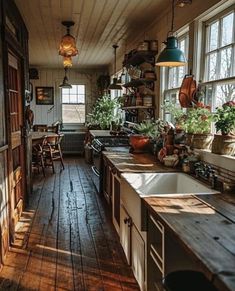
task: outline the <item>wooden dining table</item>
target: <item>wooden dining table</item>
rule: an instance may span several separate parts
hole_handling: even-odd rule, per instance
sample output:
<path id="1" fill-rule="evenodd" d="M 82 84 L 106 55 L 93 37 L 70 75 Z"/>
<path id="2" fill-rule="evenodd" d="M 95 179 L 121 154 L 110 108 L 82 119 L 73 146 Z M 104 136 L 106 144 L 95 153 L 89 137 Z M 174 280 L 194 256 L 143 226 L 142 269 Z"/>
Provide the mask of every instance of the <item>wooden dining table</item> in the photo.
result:
<path id="1" fill-rule="evenodd" d="M 57 137 L 62 135 L 64 134 L 59 134 L 52 132 L 47 132 L 33 131 L 35 132 L 31 132 L 32 140 L 36 140 L 41 138 L 44 137 Z"/>

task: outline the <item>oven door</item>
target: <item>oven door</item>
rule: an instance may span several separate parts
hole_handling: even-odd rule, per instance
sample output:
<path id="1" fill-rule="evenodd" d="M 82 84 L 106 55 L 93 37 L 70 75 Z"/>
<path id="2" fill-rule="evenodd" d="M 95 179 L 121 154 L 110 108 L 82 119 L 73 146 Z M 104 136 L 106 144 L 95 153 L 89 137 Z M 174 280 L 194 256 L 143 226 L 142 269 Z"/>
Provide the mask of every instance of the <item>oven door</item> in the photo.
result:
<path id="1" fill-rule="evenodd" d="M 101 164 L 101 151 L 97 150 L 93 145 L 91 145 L 93 152 L 93 163 L 92 170 L 94 174 L 98 177 L 99 177 Z"/>

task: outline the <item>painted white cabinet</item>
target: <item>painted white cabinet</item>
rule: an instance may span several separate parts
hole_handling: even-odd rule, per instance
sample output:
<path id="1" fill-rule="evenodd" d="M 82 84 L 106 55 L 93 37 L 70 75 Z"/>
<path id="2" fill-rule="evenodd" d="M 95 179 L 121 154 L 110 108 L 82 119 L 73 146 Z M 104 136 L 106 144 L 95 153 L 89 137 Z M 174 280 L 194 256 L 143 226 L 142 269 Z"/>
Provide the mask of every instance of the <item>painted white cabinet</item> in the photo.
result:
<path id="1" fill-rule="evenodd" d="M 141 290 L 145 290 L 144 281 L 145 283 L 145 244 L 143 239 L 134 224 L 133 223 L 131 230 L 131 263 L 133 272 L 136 279 L 141 289 Z"/>
<path id="2" fill-rule="evenodd" d="M 120 211 L 120 241 L 127 259 L 128 264 L 132 263 L 131 262 L 131 232 L 132 222 L 130 217 L 124 207 L 121 204 Z"/>
<path id="3" fill-rule="evenodd" d="M 139 285 L 141 290 L 146 290 L 145 285 L 145 271 L 146 267 L 145 256 L 146 251 L 145 248 L 145 242 L 135 224 L 132 219 L 132 218 L 121 201 L 120 214 L 120 241 L 122 246 L 128 262 L 131 266 L 135 277 Z"/>

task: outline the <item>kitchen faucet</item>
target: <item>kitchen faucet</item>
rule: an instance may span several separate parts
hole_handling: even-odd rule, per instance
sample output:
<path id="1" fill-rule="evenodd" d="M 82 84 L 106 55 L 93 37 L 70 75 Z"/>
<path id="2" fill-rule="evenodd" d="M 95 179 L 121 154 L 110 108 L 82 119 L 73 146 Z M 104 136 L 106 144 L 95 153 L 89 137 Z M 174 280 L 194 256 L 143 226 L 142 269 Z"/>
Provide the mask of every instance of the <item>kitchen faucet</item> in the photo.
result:
<path id="1" fill-rule="evenodd" d="M 216 187 L 217 177 L 215 173 L 215 170 L 209 165 L 200 161 L 201 162 L 195 163 L 195 169 L 196 177 L 199 177 L 207 181 L 210 181 L 211 183 L 211 187 L 214 189 Z"/>

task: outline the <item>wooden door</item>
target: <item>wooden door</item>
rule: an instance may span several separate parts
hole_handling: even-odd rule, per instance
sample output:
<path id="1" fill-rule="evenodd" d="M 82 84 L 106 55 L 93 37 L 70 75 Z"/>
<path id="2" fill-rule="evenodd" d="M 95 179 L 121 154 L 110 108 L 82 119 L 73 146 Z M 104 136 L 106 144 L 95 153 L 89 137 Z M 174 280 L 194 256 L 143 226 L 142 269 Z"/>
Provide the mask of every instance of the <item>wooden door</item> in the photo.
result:
<path id="1" fill-rule="evenodd" d="M 22 136 L 23 120 L 23 104 L 21 88 L 21 72 L 20 59 L 19 59 L 11 53 L 9 51 L 8 56 L 8 78 L 7 82 L 8 86 L 8 114 L 9 118 L 8 131 L 8 137 L 9 149 L 8 153 L 9 171 L 10 198 L 11 203 L 10 207 L 11 225 L 11 238 L 13 238 L 15 224 L 18 220 L 21 214 L 23 205 L 23 200 L 25 188 L 25 168 L 24 145 Z"/>

